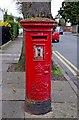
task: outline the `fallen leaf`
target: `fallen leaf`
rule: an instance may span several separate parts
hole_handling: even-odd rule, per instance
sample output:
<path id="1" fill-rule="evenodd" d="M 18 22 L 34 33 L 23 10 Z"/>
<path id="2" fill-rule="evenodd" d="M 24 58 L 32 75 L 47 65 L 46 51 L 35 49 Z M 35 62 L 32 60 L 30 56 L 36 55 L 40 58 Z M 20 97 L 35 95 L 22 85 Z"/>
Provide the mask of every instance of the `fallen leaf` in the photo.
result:
<path id="1" fill-rule="evenodd" d="M 14 89 L 13 87 L 13 92 L 17 93 L 16 92 L 15 87 Z"/>

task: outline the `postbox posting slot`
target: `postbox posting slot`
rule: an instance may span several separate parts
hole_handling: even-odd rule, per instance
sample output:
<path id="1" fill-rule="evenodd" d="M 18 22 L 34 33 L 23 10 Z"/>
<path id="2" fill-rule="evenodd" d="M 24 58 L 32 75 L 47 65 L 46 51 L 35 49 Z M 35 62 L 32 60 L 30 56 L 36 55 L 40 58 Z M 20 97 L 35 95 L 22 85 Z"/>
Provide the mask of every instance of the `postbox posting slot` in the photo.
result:
<path id="1" fill-rule="evenodd" d="M 39 40 L 43 39 L 47 39 L 47 36 L 32 36 L 32 39 L 36 39 L 38 40 L 41 39 Z"/>

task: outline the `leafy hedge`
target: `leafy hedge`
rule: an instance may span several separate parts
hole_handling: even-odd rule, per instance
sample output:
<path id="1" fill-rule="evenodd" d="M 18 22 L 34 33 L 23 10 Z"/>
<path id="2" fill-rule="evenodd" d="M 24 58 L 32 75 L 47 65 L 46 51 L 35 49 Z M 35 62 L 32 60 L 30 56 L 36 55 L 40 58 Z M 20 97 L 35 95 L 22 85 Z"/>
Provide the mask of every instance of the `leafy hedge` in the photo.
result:
<path id="1" fill-rule="evenodd" d="M 10 31 L 11 36 L 11 40 L 15 40 L 16 36 L 17 37 L 19 33 L 19 24 L 15 22 L 10 22 L 11 26 Z"/>
<path id="2" fill-rule="evenodd" d="M 7 10 L 6 10 L 4 14 L 4 24 L 7 20 L 7 25 L 10 24 L 11 28 L 10 26 L 10 30 L 11 40 L 15 40 L 16 36 L 17 37 L 19 33 L 19 23 L 14 21 L 14 16 L 10 15 L 8 15 Z"/>

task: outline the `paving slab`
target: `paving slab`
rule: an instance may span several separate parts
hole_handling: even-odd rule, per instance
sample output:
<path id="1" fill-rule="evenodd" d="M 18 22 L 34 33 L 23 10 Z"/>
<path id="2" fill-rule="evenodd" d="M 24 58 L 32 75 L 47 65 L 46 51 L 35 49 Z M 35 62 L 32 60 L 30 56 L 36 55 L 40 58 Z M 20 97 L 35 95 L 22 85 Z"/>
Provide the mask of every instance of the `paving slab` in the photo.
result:
<path id="1" fill-rule="evenodd" d="M 52 87 L 53 85 L 52 90 L 52 100 L 53 102 L 57 102 L 58 104 L 58 102 L 62 103 L 66 102 L 71 103 L 76 103 L 77 105 L 77 96 L 76 95 L 70 86 L 68 82 L 69 81 L 55 81 L 51 84 L 53 84 Z M 62 99 L 61 100 L 61 98 L 62 98 Z"/>
<path id="2" fill-rule="evenodd" d="M 0 99 L 0 120 L 1 120 L 2 116 L 2 101 Z"/>
<path id="3" fill-rule="evenodd" d="M 21 72 L 5 72 L 5 75 L 2 76 L 3 80 L 2 78 L 2 99 L 5 100 L 25 100 L 25 73 Z"/>
<path id="4" fill-rule="evenodd" d="M 77 110 L 78 112 L 77 111 L 78 118 L 79 120 L 79 97 L 78 95 L 77 104 Z"/>
<path id="5" fill-rule="evenodd" d="M 23 38 L 21 37 L 23 35 L 19 35 L 21 36 L 18 36 L 19 37 L 15 39 L 17 40 L 11 41 L 11 43 L 6 46 L 2 48 L 2 53 L 5 54 L 3 53 L 10 54 L 15 54 L 13 53 L 18 54 L 22 53 L 21 52 L 22 44 L 23 39 L 22 41 Z M 15 50 L 15 48 L 16 48 L 16 49 Z"/>
<path id="6" fill-rule="evenodd" d="M 3 88 L 7 88 L 5 87 L 9 88 L 13 88 L 12 87 L 19 89 L 25 89 L 25 72 L 4 72 L 2 75 L 2 84 Z"/>
<path id="7" fill-rule="evenodd" d="M 69 91 L 60 91 L 62 92 L 58 91 L 54 91 L 52 97 L 52 101 L 56 103 L 56 102 L 63 103 L 65 102 L 74 103 L 74 101 L 77 105 L 77 98 L 75 94 L 71 91 L 67 92 Z"/>
<path id="8" fill-rule="evenodd" d="M 23 89 L 18 89 L 14 88 L 10 89 L 12 88 L 7 89 L 9 88 L 5 88 L 3 89 L 2 90 L 2 100 L 15 100 L 13 101 L 17 100 L 22 101 L 20 100 L 25 100 L 25 90 Z"/>
<path id="9" fill-rule="evenodd" d="M 0 86 L 2 83 L 2 71 L 0 71 Z"/>
<path id="10" fill-rule="evenodd" d="M 52 81 L 52 86 L 54 84 L 53 90 L 60 91 L 65 90 L 63 91 L 68 91 L 66 90 L 71 91 L 71 88 L 68 82 L 69 81 Z"/>
<path id="11" fill-rule="evenodd" d="M 0 74 L 2 71 L 2 58 L 0 56 Z"/>
<path id="12" fill-rule="evenodd" d="M 1 68 L 2 66 L 2 73 L 4 76 L 4 72 L 6 72 L 10 64 L 5 64 L 3 62 Z"/>
<path id="13" fill-rule="evenodd" d="M 22 35 L 19 35 L 17 39 L 16 37 L 16 40 L 12 41 L 8 44 L 2 47 L 0 51 L 0 64 L 2 61 L 1 67 L 0 65 L 0 69 L 2 68 L 2 70 L 1 69 L 0 71 L 2 71 L 4 72 L 5 70 L 6 72 L 10 64 L 14 63 L 18 63 L 18 62 L 20 58 L 22 47 L 22 42 L 23 42 L 22 38 L 23 40 Z"/>
<path id="14" fill-rule="evenodd" d="M 7 53 L 6 55 L 2 57 L 2 63 L 5 64 L 18 63 L 20 57 L 21 56 L 17 54 L 16 56 L 13 54 L 12 54 L 9 56 L 7 56 Z M 9 54 L 8 53 L 8 55 L 9 55 Z"/>
<path id="15" fill-rule="evenodd" d="M 2 100 L 2 85 L 0 85 L 0 100 Z"/>
<path id="16" fill-rule="evenodd" d="M 24 101 L 3 101 L 2 104 L 2 117 L 5 118 L 24 118 Z"/>

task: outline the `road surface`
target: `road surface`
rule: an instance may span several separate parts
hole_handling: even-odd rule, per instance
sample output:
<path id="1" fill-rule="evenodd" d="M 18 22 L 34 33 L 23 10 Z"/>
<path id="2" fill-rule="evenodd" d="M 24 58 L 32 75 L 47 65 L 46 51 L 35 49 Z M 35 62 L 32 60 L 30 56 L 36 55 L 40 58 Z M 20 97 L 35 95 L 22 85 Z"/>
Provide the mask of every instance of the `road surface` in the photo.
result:
<path id="1" fill-rule="evenodd" d="M 78 51 L 79 41 L 78 43 L 79 36 L 76 35 L 71 33 L 64 33 L 64 35 L 61 35 L 60 38 L 60 42 L 58 43 L 53 43 L 53 57 L 54 61 L 55 61 L 62 67 L 65 72 L 75 84 L 79 89 L 79 82 L 78 84 L 79 79 L 78 81 L 79 77 L 78 75 L 79 71 L 79 65 L 78 60 L 79 56 Z"/>

